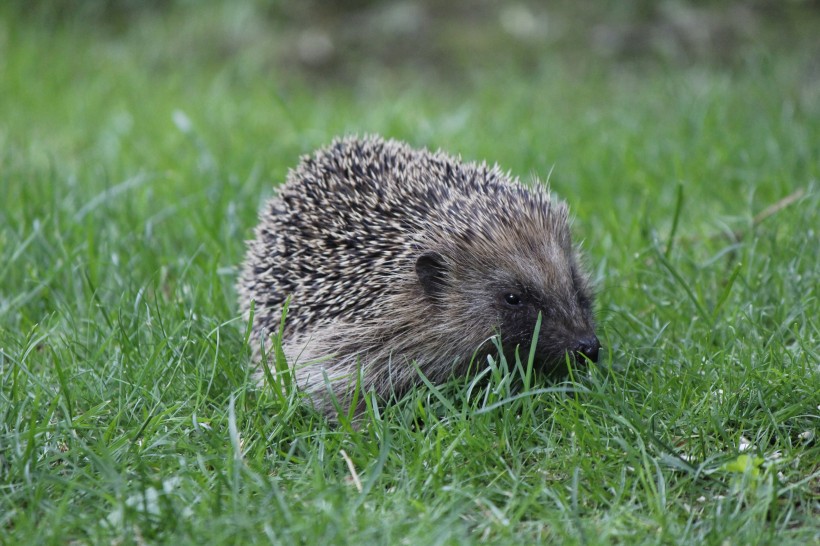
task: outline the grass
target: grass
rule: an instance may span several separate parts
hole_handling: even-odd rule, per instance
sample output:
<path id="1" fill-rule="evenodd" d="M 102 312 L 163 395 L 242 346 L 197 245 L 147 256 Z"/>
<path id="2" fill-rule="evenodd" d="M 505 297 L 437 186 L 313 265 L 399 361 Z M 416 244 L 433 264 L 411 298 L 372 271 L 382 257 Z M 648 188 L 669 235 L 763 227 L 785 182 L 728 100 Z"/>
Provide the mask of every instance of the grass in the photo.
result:
<path id="1" fill-rule="evenodd" d="M 729 63 L 590 60 L 586 66 L 546 53 L 536 66 L 476 67 L 451 79 L 419 78 L 414 68 L 371 67 L 348 81 L 294 76 L 271 56 L 282 45 L 264 25 L 246 35 L 239 31 L 255 12 L 212 5 L 136 14 L 125 28 L 28 16 L 8 7 L 0 10 L 0 340 L 0 544 L 126 543 L 493 543 L 804 544 L 820 542 L 820 342 L 818 293 L 820 96 L 809 48 L 752 43 Z M 329 424 L 297 400 L 253 383 L 245 325 L 238 319 L 233 284 L 258 208 L 301 154 L 347 132 L 374 132 L 500 164 L 526 179 L 534 172 L 572 205 L 574 226 L 598 285 L 599 334 L 606 348 L 598 366 L 575 369 L 566 382 L 511 389 L 516 363 L 497 363 L 482 383 L 464 378 L 442 387 L 420 387 L 392 406 L 372 405 L 361 428 Z"/>

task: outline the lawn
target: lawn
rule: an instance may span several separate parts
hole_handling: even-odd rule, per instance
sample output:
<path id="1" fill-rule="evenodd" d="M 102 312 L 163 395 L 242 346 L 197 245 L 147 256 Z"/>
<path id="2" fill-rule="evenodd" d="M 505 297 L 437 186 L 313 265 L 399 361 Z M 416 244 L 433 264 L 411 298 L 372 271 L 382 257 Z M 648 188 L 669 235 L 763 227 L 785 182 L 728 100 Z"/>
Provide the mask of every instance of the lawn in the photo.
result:
<path id="1" fill-rule="evenodd" d="M 820 544 L 820 213 L 820 51 L 816 38 L 820 12 L 812 3 L 760 3 L 755 9 L 720 3 L 608 3 L 602 12 L 563 1 L 548 13 L 524 3 L 498 10 L 483 2 L 476 15 L 426 2 L 348 2 L 338 11 L 312 3 L 67 1 L 62 6 L 13 0 L 0 10 L 0 544 L 462 544 Z M 574 231 L 597 286 L 598 334 L 605 348 L 597 365 L 573 367 L 565 382 L 523 381 L 517 363 L 495 363 L 486 376 L 416 389 L 391 406 L 372 401 L 361 424 L 331 423 L 299 402 L 298 392 L 281 392 L 254 382 L 246 324 L 238 316 L 234 281 L 259 209 L 301 155 L 348 133 L 374 133 L 500 165 L 525 181 L 542 180 L 571 205 Z"/>

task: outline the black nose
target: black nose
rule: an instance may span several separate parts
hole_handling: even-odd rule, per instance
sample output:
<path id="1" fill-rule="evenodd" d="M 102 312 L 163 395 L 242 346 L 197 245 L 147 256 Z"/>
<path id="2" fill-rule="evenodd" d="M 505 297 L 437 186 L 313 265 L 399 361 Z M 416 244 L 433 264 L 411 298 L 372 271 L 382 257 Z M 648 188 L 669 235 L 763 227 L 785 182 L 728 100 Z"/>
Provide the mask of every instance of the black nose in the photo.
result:
<path id="1" fill-rule="evenodd" d="M 585 357 L 593 362 L 597 362 L 600 346 L 599 340 L 596 336 L 592 335 L 590 336 L 584 337 L 578 340 L 574 348 L 574 353 Z"/>

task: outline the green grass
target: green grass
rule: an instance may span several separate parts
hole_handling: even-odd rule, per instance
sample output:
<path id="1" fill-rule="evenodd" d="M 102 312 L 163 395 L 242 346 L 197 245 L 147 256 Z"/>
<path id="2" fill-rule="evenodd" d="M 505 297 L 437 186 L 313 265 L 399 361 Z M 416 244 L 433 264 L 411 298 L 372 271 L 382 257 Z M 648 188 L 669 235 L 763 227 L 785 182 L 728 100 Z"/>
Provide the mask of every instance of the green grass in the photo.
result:
<path id="1" fill-rule="evenodd" d="M 25 16 L 8 7 L 0 15 L 0 544 L 140 543 L 493 543 L 804 544 L 820 542 L 820 342 L 818 288 L 820 281 L 820 93 L 811 49 L 752 43 L 729 62 L 565 61 L 559 53 L 544 54 L 535 66 L 478 66 L 451 79 L 420 77 L 414 67 L 368 67 L 352 80 L 295 76 L 273 56 L 283 46 L 263 21 L 246 34 L 238 30 L 255 12 L 212 6 L 137 14 L 125 28 Z M 519 392 L 501 363 L 486 379 L 415 390 L 394 406 L 372 406 L 359 429 L 328 423 L 290 396 L 254 384 L 245 324 L 238 319 L 233 282 L 260 205 L 302 154 L 350 132 L 373 132 L 498 163 L 525 179 L 535 173 L 567 200 L 598 288 L 599 334 L 606 348 L 599 365 L 574 371 L 567 383 L 533 384 Z"/>

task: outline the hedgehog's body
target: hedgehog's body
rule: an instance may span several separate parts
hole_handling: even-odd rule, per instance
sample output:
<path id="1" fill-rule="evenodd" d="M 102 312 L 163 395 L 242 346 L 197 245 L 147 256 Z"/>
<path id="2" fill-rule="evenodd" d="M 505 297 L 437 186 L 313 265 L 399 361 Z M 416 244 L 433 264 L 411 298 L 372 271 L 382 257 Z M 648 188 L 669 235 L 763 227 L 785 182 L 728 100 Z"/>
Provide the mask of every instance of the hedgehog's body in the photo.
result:
<path id="1" fill-rule="evenodd" d="M 480 358 L 493 350 L 492 337 L 499 334 L 505 352 L 512 356 L 517 345 L 526 357 L 539 311 L 543 316 L 535 358 L 548 368 L 562 360 L 567 352 L 596 359 L 599 345 L 593 330 L 590 290 L 572 249 L 565 204 L 552 201 L 544 188 L 523 188 L 495 167 L 461 162 L 447 155 L 412 149 L 398 142 L 372 138 L 342 140 L 302 161 L 275 198 L 265 206 L 238 283 L 241 308 L 246 315 L 254 299 L 253 342 L 257 347 L 278 329 L 284 302 L 291 297 L 284 333 L 284 351 L 296 373 L 296 383 L 310 394 L 319 410 L 331 411 L 328 383 L 344 408 L 361 366 L 362 387 L 384 396 L 403 392 L 420 381 L 412 362 L 433 382 L 441 382 L 453 374 L 463 373 L 476 352 Z"/>

